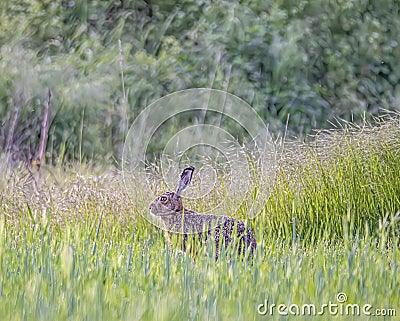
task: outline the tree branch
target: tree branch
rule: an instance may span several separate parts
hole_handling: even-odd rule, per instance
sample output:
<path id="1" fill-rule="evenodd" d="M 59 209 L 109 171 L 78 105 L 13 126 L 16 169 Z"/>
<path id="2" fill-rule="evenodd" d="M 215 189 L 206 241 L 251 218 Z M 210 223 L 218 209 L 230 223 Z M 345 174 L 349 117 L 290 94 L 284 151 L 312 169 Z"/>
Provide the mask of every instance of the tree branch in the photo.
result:
<path id="1" fill-rule="evenodd" d="M 41 165 L 42 165 L 44 161 L 44 156 L 46 148 L 48 135 L 49 113 L 51 99 L 52 95 L 50 90 L 49 88 L 48 93 L 47 100 L 45 104 L 45 108 L 44 115 L 42 123 L 40 139 L 40 142 L 38 156 L 38 162 L 39 160 L 38 166 L 39 176 L 40 174 Z"/>

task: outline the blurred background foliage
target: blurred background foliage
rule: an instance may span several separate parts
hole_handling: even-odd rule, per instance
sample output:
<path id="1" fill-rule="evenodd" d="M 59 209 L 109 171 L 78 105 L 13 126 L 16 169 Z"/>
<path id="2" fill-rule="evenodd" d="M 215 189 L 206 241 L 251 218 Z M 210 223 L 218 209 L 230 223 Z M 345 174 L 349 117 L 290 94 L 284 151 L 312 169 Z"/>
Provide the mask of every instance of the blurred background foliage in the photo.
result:
<path id="1" fill-rule="evenodd" d="M 160 97 L 178 90 L 199 87 L 208 87 L 225 90 L 242 98 L 257 110 L 274 133 L 284 129 L 289 114 L 289 128 L 292 135 L 305 135 L 313 129 L 330 127 L 335 118 L 359 121 L 384 109 L 399 109 L 400 103 L 400 21 L 398 1 L 348 0 L 329 1 L 323 0 L 235 0 L 231 1 L 191 0 L 126 1 L 104 0 L 1 0 L 0 5 L 0 147 L 18 159 L 30 161 L 36 158 L 46 96 L 48 88 L 52 91 L 49 137 L 46 156 L 48 162 L 53 164 L 67 160 L 89 160 L 111 162 L 120 160 L 124 140 L 128 127 L 143 108 Z"/>

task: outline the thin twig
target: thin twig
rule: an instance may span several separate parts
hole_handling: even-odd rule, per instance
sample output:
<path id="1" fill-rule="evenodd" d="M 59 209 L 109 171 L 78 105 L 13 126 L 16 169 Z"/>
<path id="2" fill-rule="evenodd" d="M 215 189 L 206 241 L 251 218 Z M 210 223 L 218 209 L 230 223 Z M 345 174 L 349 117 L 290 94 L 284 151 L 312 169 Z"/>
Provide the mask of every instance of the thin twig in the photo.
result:
<path id="1" fill-rule="evenodd" d="M 7 139 L 6 148 L 5 147 L 6 152 L 10 152 L 11 151 L 14 137 L 14 133 L 17 126 L 17 124 L 21 111 L 22 107 L 22 103 L 21 102 L 17 102 L 14 107 L 15 110 L 13 119 L 10 127 Z"/>
<path id="2" fill-rule="evenodd" d="M 45 108 L 41 131 L 39 148 L 38 157 L 39 162 L 38 163 L 38 170 L 39 176 L 40 178 L 40 173 L 41 167 L 44 161 L 44 156 L 47 143 L 48 134 L 49 114 L 50 104 L 52 95 L 50 90 L 49 88 L 48 93 L 47 100 L 45 104 Z"/>
<path id="3" fill-rule="evenodd" d="M 122 43 L 120 39 L 118 40 L 119 54 L 119 63 L 121 74 L 122 89 L 123 95 L 123 99 L 125 103 L 126 100 L 126 96 L 124 80 L 124 76 L 123 59 L 123 52 Z"/>
<path id="4" fill-rule="evenodd" d="M 79 162 L 81 166 L 82 160 L 82 148 L 83 136 L 84 118 L 84 114 L 85 110 L 83 107 L 81 117 L 80 133 L 79 142 Z"/>
<path id="5" fill-rule="evenodd" d="M 121 76 L 122 90 L 123 97 L 122 108 L 123 108 L 122 115 L 122 137 L 124 139 L 128 126 L 128 115 L 127 96 L 125 87 L 124 74 L 123 53 L 123 49 L 121 40 L 119 38 L 118 42 L 119 54 L 119 63 Z"/>

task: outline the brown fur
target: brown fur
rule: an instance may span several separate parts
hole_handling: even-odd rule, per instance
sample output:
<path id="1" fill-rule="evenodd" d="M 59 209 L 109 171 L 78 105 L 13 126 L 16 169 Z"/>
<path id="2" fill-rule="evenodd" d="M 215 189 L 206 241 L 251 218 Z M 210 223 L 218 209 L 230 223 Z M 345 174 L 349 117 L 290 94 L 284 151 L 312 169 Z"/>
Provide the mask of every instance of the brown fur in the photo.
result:
<path id="1" fill-rule="evenodd" d="M 171 233 L 179 233 L 183 234 L 183 239 L 182 250 L 187 252 L 187 241 L 190 234 L 192 234 L 192 239 L 199 242 L 201 246 L 207 243 L 210 238 L 215 242 L 215 258 L 218 259 L 220 248 L 220 241 L 226 248 L 235 238 L 238 242 L 238 254 L 241 255 L 244 250 L 250 247 L 252 255 L 256 248 L 256 240 L 254 234 L 250 228 L 246 228 L 243 222 L 227 216 L 220 216 L 209 214 L 200 214 L 194 211 L 183 208 L 182 197 L 173 192 L 166 192 L 155 199 L 150 206 L 150 211 L 152 215 L 159 216 L 164 223 L 164 227 Z M 192 252 L 197 252 L 197 250 L 192 249 Z M 236 231 L 235 235 L 232 233 Z"/>

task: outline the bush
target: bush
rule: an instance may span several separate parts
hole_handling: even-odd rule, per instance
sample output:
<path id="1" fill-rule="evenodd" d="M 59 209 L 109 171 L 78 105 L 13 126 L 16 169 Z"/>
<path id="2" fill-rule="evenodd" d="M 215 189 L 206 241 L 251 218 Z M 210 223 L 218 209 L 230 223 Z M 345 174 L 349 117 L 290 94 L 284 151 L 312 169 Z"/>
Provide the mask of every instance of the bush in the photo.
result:
<path id="1" fill-rule="evenodd" d="M 392 0 L 381 3 L 367 3 L 357 0 L 330 2 L 320 1 L 220 1 L 214 4 L 207 1 L 60 1 L 19 0 L 1 2 L 0 43 L 1 47 L 0 114 L 3 120 L 0 130 L 0 145 L 16 156 L 29 161 L 35 158 L 45 97 L 49 87 L 52 91 L 50 138 L 47 147 L 47 160 L 54 163 L 62 156 L 66 159 L 97 159 L 102 162 L 120 158 L 123 142 L 129 125 L 143 108 L 158 98 L 175 91 L 195 87 L 210 87 L 226 90 L 242 98 L 252 105 L 275 132 L 283 129 L 289 114 L 289 127 L 292 134 L 306 134 L 316 127 L 329 127 L 336 117 L 358 121 L 371 114 L 379 114 L 380 108 L 397 109 L 400 90 L 400 72 L 396 67 L 400 57 L 400 51 L 397 36 L 400 31 L 397 2 Z"/>

